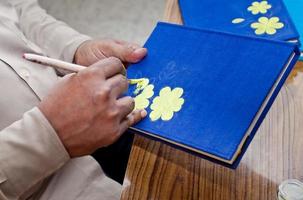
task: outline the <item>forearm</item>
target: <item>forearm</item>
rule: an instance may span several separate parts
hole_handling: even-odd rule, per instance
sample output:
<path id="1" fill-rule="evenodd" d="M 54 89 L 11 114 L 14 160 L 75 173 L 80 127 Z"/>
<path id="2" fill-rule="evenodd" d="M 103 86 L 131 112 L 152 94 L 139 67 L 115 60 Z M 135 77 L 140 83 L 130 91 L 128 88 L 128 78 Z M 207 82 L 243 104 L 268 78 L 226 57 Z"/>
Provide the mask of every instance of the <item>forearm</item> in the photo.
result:
<path id="1" fill-rule="evenodd" d="M 26 37 L 38 45 L 48 56 L 59 59 L 64 60 L 68 62 L 72 62 L 77 48 L 83 42 L 90 39 L 90 37 L 81 34 L 74 30 L 64 23 L 55 19 L 51 16 L 46 13 L 38 4 L 36 0 L 10 0 L 10 2 L 16 9 L 17 13 L 19 17 L 20 27 Z"/>
<path id="2" fill-rule="evenodd" d="M 32 187 L 52 174 L 65 164 L 69 160 L 69 156 L 53 128 L 51 126 L 37 107 L 25 113 L 22 119 L 14 123 L 0 132 L 0 195 L 2 193 L 7 198 L 18 198 L 24 195 Z"/>

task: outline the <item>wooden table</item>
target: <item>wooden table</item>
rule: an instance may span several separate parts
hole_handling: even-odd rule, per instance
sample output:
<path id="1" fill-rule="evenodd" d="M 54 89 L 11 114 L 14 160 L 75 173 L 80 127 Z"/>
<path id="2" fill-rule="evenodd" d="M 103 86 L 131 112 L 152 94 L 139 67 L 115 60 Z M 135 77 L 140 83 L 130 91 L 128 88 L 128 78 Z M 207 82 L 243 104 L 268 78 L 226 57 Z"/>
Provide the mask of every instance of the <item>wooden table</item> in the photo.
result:
<path id="1" fill-rule="evenodd" d="M 282 89 L 266 118 L 263 122 L 237 169 L 233 170 L 217 165 L 174 148 L 160 142 L 155 141 L 140 136 L 136 136 L 133 145 L 124 183 L 121 199 L 141 200 L 150 199 L 164 200 L 169 199 L 175 200 L 180 199 L 223 200 L 275 200 L 278 186 L 283 180 L 293 178 L 303 181 L 303 76 L 300 72 L 303 68 L 303 63 L 298 63 L 286 85 Z M 179 10 L 177 0 L 168 0 L 165 15 L 166 21 L 177 23 L 181 23 L 181 19 Z"/>

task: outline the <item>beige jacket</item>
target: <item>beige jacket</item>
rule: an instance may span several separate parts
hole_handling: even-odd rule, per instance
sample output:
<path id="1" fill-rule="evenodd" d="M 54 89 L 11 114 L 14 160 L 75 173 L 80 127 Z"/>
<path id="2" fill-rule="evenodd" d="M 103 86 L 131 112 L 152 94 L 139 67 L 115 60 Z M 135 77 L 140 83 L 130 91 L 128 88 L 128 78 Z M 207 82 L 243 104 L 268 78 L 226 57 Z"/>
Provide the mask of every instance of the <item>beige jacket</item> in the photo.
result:
<path id="1" fill-rule="evenodd" d="M 117 199 L 119 195 L 119 185 L 105 177 L 100 167 L 92 157 L 88 156 L 75 159 L 70 158 L 56 133 L 42 113 L 35 107 L 57 81 L 58 77 L 52 68 L 31 63 L 22 59 L 23 53 L 30 52 L 43 54 L 70 62 L 72 62 L 75 50 L 82 42 L 90 38 L 80 34 L 63 23 L 56 20 L 48 15 L 40 8 L 35 0 L 0 0 L 0 122 L 0 200 L 13 199 L 54 199 L 58 200 L 81 199 Z"/>

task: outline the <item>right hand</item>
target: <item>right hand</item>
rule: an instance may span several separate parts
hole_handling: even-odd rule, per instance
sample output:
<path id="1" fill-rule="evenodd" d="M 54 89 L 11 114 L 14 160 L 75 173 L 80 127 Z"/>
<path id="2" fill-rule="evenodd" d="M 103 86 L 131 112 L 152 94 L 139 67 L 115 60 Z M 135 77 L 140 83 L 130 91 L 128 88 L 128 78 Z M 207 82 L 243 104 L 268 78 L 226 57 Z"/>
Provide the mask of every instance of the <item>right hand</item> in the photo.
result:
<path id="1" fill-rule="evenodd" d="M 39 108 L 49 121 L 55 130 L 71 157 L 83 156 L 93 153 L 96 149 L 110 145 L 120 137 L 128 128 L 142 119 L 147 115 L 146 110 L 137 110 L 133 111 L 134 107 L 134 100 L 130 97 L 125 97 L 119 98 L 123 92 L 127 90 L 128 84 L 126 77 L 121 74 L 124 70 L 121 62 L 119 59 L 111 57 L 100 61 L 89 67 L 77 73 L 66 76 L 60 81 L 40 103 Z"/>

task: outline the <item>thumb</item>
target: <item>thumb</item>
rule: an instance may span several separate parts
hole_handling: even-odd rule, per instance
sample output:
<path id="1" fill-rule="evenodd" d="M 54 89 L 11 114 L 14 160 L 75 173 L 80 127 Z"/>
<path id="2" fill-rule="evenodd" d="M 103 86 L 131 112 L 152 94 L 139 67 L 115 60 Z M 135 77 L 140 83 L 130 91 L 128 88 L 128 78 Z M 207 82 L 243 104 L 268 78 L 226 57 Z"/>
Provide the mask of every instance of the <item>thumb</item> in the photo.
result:
<path id="1" fill-rule="evenodd" d="M 113 40 L 103 43 L 101 48 L 103 53 L 108 57 L 113 56 L 118 58 L 124 62 L 135 63 L 139 61 L 145 57 L 147 53 L 147 49 L 145 48 L 143 48 L 136 44 L 122 41 L 116 41 Z"/>

